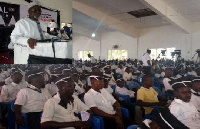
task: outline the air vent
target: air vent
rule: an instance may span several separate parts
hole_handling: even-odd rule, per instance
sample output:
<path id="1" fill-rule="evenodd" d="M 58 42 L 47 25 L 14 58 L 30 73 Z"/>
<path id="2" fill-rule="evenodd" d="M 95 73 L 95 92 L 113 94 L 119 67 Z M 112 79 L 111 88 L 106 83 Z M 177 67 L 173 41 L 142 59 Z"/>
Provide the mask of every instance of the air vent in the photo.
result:
<path id="1" fill-rule="evenodd" d="M 157 15 L 155 12 L 148 8 L 144 9 L 142 9 L 128 12 L 128 14 L 130 14 L 136 17 L 137 18 L 139 18 L 149 16 Z"/>

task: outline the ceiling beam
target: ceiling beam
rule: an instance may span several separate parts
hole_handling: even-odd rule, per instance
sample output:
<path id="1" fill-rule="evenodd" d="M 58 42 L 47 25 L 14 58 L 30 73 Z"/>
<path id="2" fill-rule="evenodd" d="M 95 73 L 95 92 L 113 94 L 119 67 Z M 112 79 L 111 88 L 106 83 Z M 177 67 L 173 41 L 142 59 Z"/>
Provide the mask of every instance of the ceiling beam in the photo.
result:
<path id="1" fill-rule="evenodd" d="M 137 28 L 128 24 L 113 17 L 92 7 L 76 1 L 73 1 L 72 5 L 75 10 L 76 8 L 76 10 L 81 12 L 82 13 L 100 21 L 115 29 L 119 31 L 135 38 L 139 37 L 138 36 Z"/>
<path id="2" fill-rule="evenodd" d="M 154 11 L 159 15 L 164 17 L 164 19 L 171 23 L 171 24 L 176 26 L 182 30 L 187 33 L 191 33 L 191 25 L 190 21 L 180 14 L 173 8 L 164 2 L 165 1 L 159 0 L 138 0 L 148 7 Z"/>

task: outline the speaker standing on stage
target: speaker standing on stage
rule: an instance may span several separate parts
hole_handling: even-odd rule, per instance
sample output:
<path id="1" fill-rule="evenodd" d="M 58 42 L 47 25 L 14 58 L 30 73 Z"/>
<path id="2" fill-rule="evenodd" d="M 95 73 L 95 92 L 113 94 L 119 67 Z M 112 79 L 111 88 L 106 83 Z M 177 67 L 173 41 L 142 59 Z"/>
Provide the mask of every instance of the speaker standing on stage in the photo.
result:
<path id="1" fill-rule="evenodd" d="M 51 35 L 47 34 L 47 24 L 38 20 L 41 14 L 41 8 L 38 4 L 37 2 L 33 2 L 31 3 L 30 3 L 28 11 L 29 16 L 30 17 L 19 20 L 15 25 L 15 27 L 11 35 L 11 42 L 13 42 L 14 46 L 14 63 L 17 64 L 27 64 L 27 62 L 29 54 L 29 46 L 32 50 L 37 44 L 37 40 L 41 40 L 50 38 L 50 36 Z"/>
<path id="2" fill-rule="evenodd" d="M 147 52 L 145 53 L 144 54 L 142 57 L 143 66 L 144 74 L 151 74 L 151 68 L 152 64 L 150 54 L 151 54 L 151 50 L 147 49 Z"/>

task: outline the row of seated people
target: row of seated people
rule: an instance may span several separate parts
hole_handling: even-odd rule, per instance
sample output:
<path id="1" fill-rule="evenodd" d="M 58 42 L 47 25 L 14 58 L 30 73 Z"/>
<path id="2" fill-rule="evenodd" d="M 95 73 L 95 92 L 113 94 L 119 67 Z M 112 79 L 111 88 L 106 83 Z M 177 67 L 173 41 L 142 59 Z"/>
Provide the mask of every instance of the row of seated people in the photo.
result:
<path id="1" fill-rule="evenodd" d="M 143 87 L 142 87 L 136 92 L 129 90 L 124 87 L 124 84 L 128 84 L 127 83 L 124 79 L 119 79 L 115 81 L 117 84 L 117 85 L 115 90 L 117 94 L 121 94 L 128 95 L 131 97 L 129 98 L 133 98 L 132 101 L 134 103 L 136 98 L 138 99 L 137 103 L 139 106 L 143 106 L 145 109 L 145 114 L 149 114 L 151 113 L 154 114 L 154 112 L 152 113 L 152 108 L 146 107 L 144 106 L 153 106 L 157 105 L 158 106 L 162 106 L 162 107 L 166 105 L 166 101 L 167 100 L 160 96 L 158 96 L 158 95 L 152 87 L 151 89 L 152 83 L 152 77 L 148 75 L 143 77 Z M 74 70 L 70 70 L 69 68 L 61 68 L 62 70 L 63 75 L 61 75 L 60 70 L 56 68 L 56 70 L 52 71 L 51 77 L 52 81 L 51 84 L 46 85 L 45 87 L 51 92 L 51 95 L 56 94 L 58 90 L 57 85 L 55 85 L 55 81 L 56 83 L 61 77 L 58 76 L 65 76 L 65 77 L 70 75 L 74 82 L 75 86 L 76 95 L 79 95 L 80 98 L 83 99 L 84 95 L 92 86 L 92 82 L 90 78 L 81 79 L 83 80 L 86 80 L 86 82 L 90 83 L 88 88 L 87 86 L 81 85 L 81 81 L 80 80 L 77 72 L 73 73 L 74 74 L 70 73 Z M 104 74 L 105 77 L 104 82 L 105 90 L 109 91 L 109 93 L 112 93 L 110 89 L 108 87 L 107 83 L 112 83 L 112 81 L 113 81 L 111 76 L 106 76 L 105 72 Z M 129 110 L 132 117 L 134 111 L 130 111 L 133 107 L 134 106 L 130 104 L 129 103 L 127 107 L 127 104 L 121 103 L 121 105 L 126 106 Z M 100 73 L 97 66 L 92 69 L 95 74 Z M 103 68 L 106 72 L 108 68 L 110 71 L 110 66 L 107 66 Z M 14 74 L 12 74 L 12 79 L 15 80 L 13 78 L 17 72 L 14 72 Z M 164 100 L 165 102 L 159 102 L 158 99 L 159 97 L 159 100 Z M 84 81 L 83 81 L 82 85 L 84 83 Z M 132 118 L 134 119 L 134 115 Z M 11 101 L 13 99 L 12 97 Z M 21 74 L 17 75 L 18 76 Z"/>

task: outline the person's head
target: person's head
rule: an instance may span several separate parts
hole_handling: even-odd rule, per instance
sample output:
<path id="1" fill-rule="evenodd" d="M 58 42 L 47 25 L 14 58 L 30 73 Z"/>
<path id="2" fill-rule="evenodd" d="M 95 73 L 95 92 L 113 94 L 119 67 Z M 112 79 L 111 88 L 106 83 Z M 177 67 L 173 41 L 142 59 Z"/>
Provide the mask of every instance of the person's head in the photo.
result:
<path id="1" fill-rule="evenodd" d="M 90 75 L 91 86 L 92 84 L 92 89 L 93 89 L 98 92 L 104 87 L 104 79 L 102 77 L 94 75 L 92 75 L 91 77 Z"/>
<path id="2" fill-rule="evenodd" d="M 111 74 L 112 70 L 111 72 L 111 67 L 112 66 L 108 65 L 104 67 L 104 70 L 106 74 Z"/>
<path id="3" fill-rule="evenodd" d="M 104 78 L 104 88 L 108 88 L 108 83 L 109 85 L 110 78 Z"/>
<path id="4" fill-rule="evenodd" d="M 74 83 L 71 78 L 67 78 L 69 79 L 61 79 L 55 83 L 57 86 L 59 90 L 60 95 L 62 95 L 63 96 L 64 95 L 72 97 L 71 96 L 73 95 L 74 91 L 75 86 L 74 88 Z"/>
<path id="5" fill-rule="evenodd" d="M 91 58 L 90 52 L 88 55 L 88 58 Z"/>
<path id="6" fill-rule="evenodd" d="M 79 75 L 76 73 L 74 73 L 71 77 L 74 82 L 78 82 L 79 78 Z"/>
<path id="7" fill-rule="evenodd" d="M 122 69 L 122 65 L 121 64 L 118 66 L 121 70 Z"/>
<path id="8" fill-rule="evenodd" d="M 200 68 L 198 68 L 195 70 L 198 76 L 200 76 Z"/>
<path id="9" fill-rule="evenodd" d="M 149 49 L 147 49 L 147 53 L 150 54 L 151 54 L 151 50 Z"/>
<path id="10" fill-rule="evenodd" d="M 200 92 L 200 79 L 194 79 L 192 82 L 192 87 L 191 87 L 194 91 L 199 92 Z"/>
<path id="11" fill-rule="evenodd" d="M 120 88 L 124 87 L 125 83 L 124 79 L 118 79 L 117 82 L 117 86 L 122 87 Z"/>
<path id="12" fill-rule="evenodd" d="M 18 84 L 22 81 L 23 75 L 19 72 L 14 72 L 11 77 L 14 83 Z"/>
<path id="13" fill-rule="evenodd" d="M 71 74 L 71 69 L 63 69 L 62 74 L 64 75 L 62 76 L 69 77 Z"/>
<path id="14" fill-rule="evenodd" d="M 40 88 L 44 88 L 45 87 L 45 83 L 44 79 L 43 72 L 39 71 L 30 71 L 27 76 L 28 78 L 28 82 L 32 85 L 40 89 Z"/>
<path id="15" fill-rule="evenodd" d="M 50 77 L 50 81 L 55 83 L 57 80 L 58 82 L 58 80 L 61 75 L 59 74 L 51 74 Z"/>
<path id="16" fill-rule="evenodd" d="M 41 12 L 41 7 L 39 5 L 35 4 L 32 6 L 31 5 L 29 9 L 28 10 L 29 18 L 33 19 L 34 20 L 38 20 L 39 16 L 40 18 Z"/>
<path id="17" fill-rule="evenodd" d="M 189 87 L 187 87 L 187 85 L 183 82 L 177 82 L 173 84 L 172 87 L 174 90 L 174 94 L 176 98 L 181 100 L 185 102 L 190 102 L 191 96 L 191 91 Z"/>
<path id="18" fill-rule="evenodd" d="M 172 69 L 168 68 L 166 68 L 165 71 L 165 76 L 168 77 L 172 77 L 173 76 L 173 72 Z"/>
<path id="19" fill-rule="evenodd" d="M 146 74 L 146 75 L 143 76 L 142 81 L 145 88 L 149 88 L 152 87 L 153 83 L 153 79 L 151 75 Z"/>
<path id="20" fill-rule="evenodd" d="M 159 125 L 155 122 L 157 121 L 153 121 L 148 125 L 150 125 L 150 129 L 161 129 L 161 127 L 159 127 Z"/>
<path id="21" fill-rule="evenodd" d="M 124 70 L 125 72 L 130 73 L 131 71 L 130 67 L 126 67 Z"/>
<path id="22" fill-rule="evenodd" d="M 97 73 L 101 72 L 99 68 L 97 66 L 93 66 L 95 67 L 92 67 L 92 72 L 97 72 Z"/>

